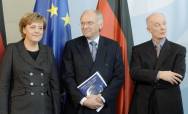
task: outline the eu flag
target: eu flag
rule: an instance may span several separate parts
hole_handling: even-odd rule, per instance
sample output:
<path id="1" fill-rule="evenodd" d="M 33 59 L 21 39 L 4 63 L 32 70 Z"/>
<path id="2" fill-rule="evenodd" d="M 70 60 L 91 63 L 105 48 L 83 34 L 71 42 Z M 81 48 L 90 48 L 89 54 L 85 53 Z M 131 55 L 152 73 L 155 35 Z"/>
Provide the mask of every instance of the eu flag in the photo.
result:
<path id="1" fill-rule="evenodd" d="M 70 18 L 68 8 L 68 1 L 66 0 L 36 0 L 34 10 L 34 12 L 38 12 L 38 13 L 46 18 L 47 23 L 46 30 L 43 37 L 42 42 L 44 44 L 46 44 L 52 48 L 56 61 L 56 65 L 57 63 L 59 74 L 61 70 L 61 68 L 62 54 L 64 46 L 66 42 L 67 41 L 71 39 L 71 35 Z"/>

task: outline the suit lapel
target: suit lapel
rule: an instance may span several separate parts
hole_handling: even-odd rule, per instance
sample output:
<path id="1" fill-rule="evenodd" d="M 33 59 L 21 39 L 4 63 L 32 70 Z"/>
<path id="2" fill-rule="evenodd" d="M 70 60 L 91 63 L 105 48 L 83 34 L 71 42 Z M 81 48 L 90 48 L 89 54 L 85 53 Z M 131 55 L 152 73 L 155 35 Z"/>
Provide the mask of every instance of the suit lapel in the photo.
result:
<path id="1" fill-rule="evenodd" d="M 153 44 L 152 40 L 150 40 L 147 45 L 146 44 L 143 50 L 145 50 L 145 53 L 147 53 L 145 56 L 147 57 L 143 59 L 145 60 L 149 60 L 148 59 L 150 60 L 152 65 L 154 69 L 156 68 L 157 56 L 156 50 L 154 45 Z M 148 57 L 150 58 L 147 58 Z"/>
<path id="2" fill-rule="evenodd" d="M 87 40 L 84 36 L 82 37 L 81 38 L 81 39 L 78 45 L 76 46 L 78 46 L 78 50 L 81 56 L 80 60 L 83 60 L 83 63 L 86 67 L 87 65 L 87 67 L 89 70 L 89 72 L 93 64 L 93 62 L 89 47 Z"/>
<path id="3" fill-rule="evenodd" d="M 168 50 L 170 50 L 170 46 L 168 40 L 166 40 L 160 52 L 160 54 L 156 65 L 156 69 L 157 69 L 161 66 L 162 62 L 167 58 L 165 57 L 168 57 L 170 51 Z"/>
<path id="4" fill-rule="evenodd" d="M 87 40 L 85 37 L 82 37 L 80 43 L 79 41 L 78 49 L 82 58 L 81 59 L 83 60 L 83 64 L 86 66 L 87 66 L 89 73 L 88 71 L 89 75 L 90 75 L 95 72 L 96 72 L 97 67 L 102 63 L 104 63 L 106 54 L 106 44 L 103 38 L 101 37 L 100 37 L 97 51 L 96 58 L 95 62 L 93 62 L 89 47 Z"/>
<path id="5" fill-rule="evenodd" d="M 149 52 L 152 56 L 152 58 L 156 59 L 157 55 L 157 53 L 154 45 L 151 39 L 149 42 L 149 49 L 148 47 Z"/>
<path id="6" fill-rule="evenodd" d="M 102 37 L 100 37 L 97 51 L 96 58 L 95 62 L 94 63 L 92 68 L 91 73 L 96 72 L 96 70 L 98 67 L 99 66 L 104 63 L 106 56 L 106 48 L 107 44 L 106 43 Z"/>
<path id="7" fill-rule="evenodd" d="M 46 61 L 49 57 L 48 56 L 49 54 L 47 48 L 46 48 L 41 44 L 39 42 L 39 48 L 40 50 L 37 58 L 35 62 L 35 64 L 38 68 L 42 69 L 46 69 L 47 70 L 46 64 L 48 64 L 48 61 Z"/>
<path id="8" fill-rule="evenodd" d="M 43 56 L 47 54 L 43 54 L 45 53 L 45 51 L 42 46 L 40 46 L 40 50 L 37 58 L 36 61 L 33 59 L 27 51 L 24 45 L 23 40 L 19 42 L 18 45 L 18 49 L 21 55 L 21 56 L 25 62 L 37 68 L 42 69 L 43 69 L 42 64 L 39 63 L 43 63 L 43 60 L 47 57 Z"/>

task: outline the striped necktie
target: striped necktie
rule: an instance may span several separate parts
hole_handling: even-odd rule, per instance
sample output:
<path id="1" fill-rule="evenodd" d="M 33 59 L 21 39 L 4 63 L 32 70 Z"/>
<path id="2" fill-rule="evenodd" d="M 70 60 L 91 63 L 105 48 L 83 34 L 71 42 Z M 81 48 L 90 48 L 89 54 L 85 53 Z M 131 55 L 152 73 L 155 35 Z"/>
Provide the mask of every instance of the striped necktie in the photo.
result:
<path id="1" fill-rule="evenodd" d="M 158 45 L 156 45 L 156 49 L 157 57 L 159 57 L 160 52 L 161 48 L 160 44 Z"/>
<path id="2" fill-rule="evenodd" d="M 91 41 L 90 43 L 91 47 L 91 53 L 93 61 L 95 61 L 97 50 L 97 43 L 95 41 Z"/>

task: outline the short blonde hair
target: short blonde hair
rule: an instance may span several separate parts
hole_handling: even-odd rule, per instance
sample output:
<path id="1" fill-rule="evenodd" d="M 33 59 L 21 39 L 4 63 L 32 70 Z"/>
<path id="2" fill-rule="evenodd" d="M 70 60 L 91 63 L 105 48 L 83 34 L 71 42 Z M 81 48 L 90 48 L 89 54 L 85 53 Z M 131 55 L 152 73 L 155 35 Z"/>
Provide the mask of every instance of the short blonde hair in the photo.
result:
<path id="1" fill-rule="evenodd" d="M 26 26 L 27 25 L 29 25 L 34 22 L 39 22 L 43 23 L 43 27 L 44 31 L 46 27 L 46 22 L 44 17 L 39 14 L 35 12 L 31 12 L 33 13 L 27 13 L 20 19 L 19 26 L 20 31 L 22 38 L 25 38 L 25 33 L 24 35 L 23 30 Z"/>

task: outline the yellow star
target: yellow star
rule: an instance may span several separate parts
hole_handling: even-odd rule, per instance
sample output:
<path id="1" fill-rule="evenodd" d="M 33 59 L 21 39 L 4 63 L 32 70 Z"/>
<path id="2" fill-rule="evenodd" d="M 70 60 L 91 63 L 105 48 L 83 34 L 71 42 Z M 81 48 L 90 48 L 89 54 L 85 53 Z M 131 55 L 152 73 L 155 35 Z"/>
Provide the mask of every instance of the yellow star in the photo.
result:
<path id="1" fill-rule="evenodd" d="M 53 15 L 57 15 L 57 13 L 58 7 L 54 6 L 52 2 L 51 9 L 46 10 L 51 13 L 51 18 Z"/>
<path id="2" fill-rule="evenodd" d="M 64 26 L 67 26 L 65 25 L 70 24 L 70 15 L 69 17 L 68 12 L 65 17 L 62 17 L 62 18 L 64 21 Z"/>

